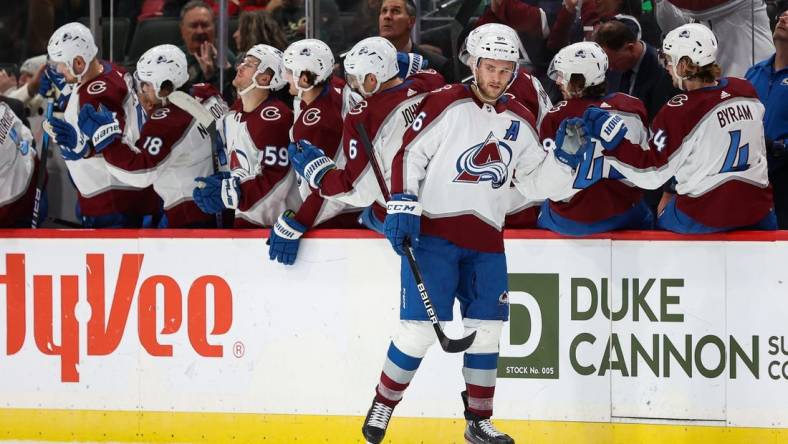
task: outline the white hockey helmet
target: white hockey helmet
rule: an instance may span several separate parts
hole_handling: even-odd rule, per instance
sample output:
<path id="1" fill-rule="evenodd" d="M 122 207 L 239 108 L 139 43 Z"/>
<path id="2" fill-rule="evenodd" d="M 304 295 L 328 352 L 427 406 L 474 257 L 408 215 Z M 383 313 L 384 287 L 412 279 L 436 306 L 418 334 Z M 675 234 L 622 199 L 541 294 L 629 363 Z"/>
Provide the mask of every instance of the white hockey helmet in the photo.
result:
<path id="1" fill-rule="evenodd" d="M 555 55 L 548 70 L 548 76 L 553 80 L 565 87 L 567 87 L 573 74 L 577 74 L 583 76 L 586 88 L 592 86 L 602 84 L 605 80 L 605 75 L 608 68 L 608 59 L 606 54 L 602 48 L 595 42 L 579 42 L 563 48 Z"/>
<path id="2" fill-rule="evenodd" d="M 312 89 L 313 85 L 306 88 L 301 88 L 298 84 L 298 80 L 303 72 L 309 72 L 315 75 L 315 79 L 314 83 L 320 83 L 325 81 L 329 78 L 333 71 L 333 67 L 335 62 L 333 54 L 327 44 L 320 40 L 314 39 L 305 39 L 293 43 L 285 49 L 283 56 L 284 67 L 291 72 L 300 95 L 304 91 Z"/>
<path id="3" fill-rule="evenodd" d="M 245 54 L 245 57 L 253 57 L 260 61 L 252 78 L 252 83 L 246 88 L 238 92 L 242 96 L 255 88 L 263 89 L 276 90 L 280 89 L 287 84 L 284 76 L 283 55 L 281 51 L 271 46 L 263 44 L 258 44 L 249 49 Z M 256 78 L 258 74 L 266 73 L 269 69 L 273 72 L 271 80 L 267 86 L 258 84 Z"/>
<path id="4" fill-rule="evenodd" d="M 663 41 L 662 49 L 664 54 L 670 57 L 671 63 L 674 67 L 680 61 L 682 57 L 687 57 L 695 64 L 702 67 L 715 62 L 718 45 L 717 40 L 714 34 L 710 29 L 703 25 L 698 23 L 692 23 L 678 27 L 667 34 Z"/>
<path id="5" fill-rule="evenodd" d="M 166 81 L 170 81 L 175 89 L 177 89 L 184 85 L 189 79 L 186 56 L 182 50 L 175 46 L 170 44 L 164 44 L 152 48 L 143 53 L 136 65 L 137 69 L 134 75 L 135 79 L 139 82 L 149 82 L 153 87 L 157 98 L 163 99 L 160 95 L 162 85 Z"/>
<path id="6" fill-rule="evenodd" d="M 472 62 L 470 54 L 472 52 L 478 53 L 478 48 L 483 36 L 490 33 L 507 36 L 510 41 L 514 42 L 518 46 L 520 61 L 528 64 L 530 61 L 516 31 L 510 27 L 499 23 L 488 23 L 473 29 L 468 35 L 463 43 L 458 55 L 459 60 L 470 67 Z"/>
<path id="7" fill-rule="evenodd" d="M 55 31 L 50 38 L 47 48 L 48 55 L 51 62 L 60 63 L 64 63 L 71 75 L 77 78 L 77 83 L 81 82 L 82 77 L 86 72 L 91 61 L 96 57 L 98 50 L 90 30 L 83 24 L 76 22 L 72 22 L 62 26 Z M 86 65 L 82 73 L 77 74 L 74 70 L 73 61 L 76 56 L 81 57 Z"/>
<path id="8" fill-rule="evenodd" d="M 396 49 L 390 41 L 381 37 L 369 37 L 358 42 L 347 54 L 344 61 L 344 66 L 348 81 L 354 88 L 365 97 L 375 94 L 383 83 L 397 76 L 399 72 Z M 377 84 L 374 90 L 370 92 L 364 90 L 363 82 L 368 74 L 374 74 L 377 80 Z"/>

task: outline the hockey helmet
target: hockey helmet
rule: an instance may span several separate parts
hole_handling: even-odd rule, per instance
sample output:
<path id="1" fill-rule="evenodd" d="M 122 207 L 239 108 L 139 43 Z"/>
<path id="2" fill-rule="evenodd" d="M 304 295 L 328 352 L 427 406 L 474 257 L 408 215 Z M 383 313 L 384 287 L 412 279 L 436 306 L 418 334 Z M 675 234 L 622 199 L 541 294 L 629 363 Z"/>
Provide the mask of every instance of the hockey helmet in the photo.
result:
<path id="1" fill-rule="evenodd" d="M 553 80 L 565 87 L 567 87 L 573 74 L 577 74 L 583 76 L 586 88 L 592 86 L 602 84 L 605 80 L 605 75 L 608 68 L 608 59 L 606 54 L 602 48 L 595 42 L 579 42 L 563 48 L 555 55 L 548 70 L 548 76 Z"/>
<path id="2" fill-rule="evenodd" d="M 390 41 L 381 37 L 368 37 L 359 42 L 346 54 L 344 66 L 348 81 L 354 88 L 365 97 L 375 94 L 383 83 L 397 76 L 399 72 L 396 49 Z M 368 74 L 374 74 L 377 80 L 377 84 L 374 90 L 370 92 L 364 90 L 363 82 Z"/>
<path id="3" fill-rule="evenodd" d="M 164 44 L 152 48 L 146 51 L 140 58 L 137 63 L 137 69 L 134 75 L 136 82 L 149 82 L 153 87 L 157 98 L 162 99 L 160 95 L 162 85 L 166 81 L 170 81 L 175 89 L 177 89 L 184 85 L 189 79 L 186 56 L 182 50 L 175 46 L 170 44 Z"/>
<path id="4" fill-rule="evenodd" d="M 249 86 L 238 92 L 241 96 L 256 88 L 263 89 L 276 90 L 281 89 L 287 83 L 284 77 L 284 73 L 282 55 L 281 51 L 271 46 L 263 44 L 258 44 L 249 49 L 245 54 L 245 57 L 252 57 L 260 61 L 252 78 L 252 82 Z M 258 84 L 256 79 L 257 75 L 265 73 L 270 69 L 273 73 L 271 80 L 267 86 Z"/>
<path id="5" fill-rule="evenodd" d="M 295 80 L 296 87 L 300 93 L 312 89 L 313 85 L 306 88 L 302 88 L 298 86 L 298 80 L 303 72 L 309 72 L 315 75 L 315 83 L 320 83 L 326 81 L 330 76 L 333 71 L 335 61 L 333 54 L 327 44 L 320 40 L 314 39 L 305 39 L 293 43 L 285 49 L 283 56 L 284 69 L 289 70 Z"/>
<path id="6" fill-rule="evenodd" d="M 662 50 L 664 54 L 668 56 L 675 70 L 675 64 L 679 62 L 683 57 L 687 57 L 695 64 L 702 67 L 715 62 L 718 45 L 717 40 L 714 34 L 710 29 L 703 25 L 698 23 L 692 23 L 678 27 L 667 34 L 663 42 Z"/>
<path id="7" fill-rule="evenodd" d="M 470 67 L 472 62 L 470 52 L 478 53 L 478 48 L 483 36 L 491 33 L 506 36 L 511 41 L 515 43 L 518 47 L 520 60 L 526 63 L 530 62 L 527 54 L 522 44 L 516 31 L 508 26 L 497 23 L 488 23 L 473 29 L 468 35 L 463 43 L 458 55 L 459 60 Z"/>
<path id="8" fill-rule="evenodd" d="M 96 57 L 98 50 L 90 30 L 83 24 L 76 22 L 72 22 L 62 26 L 55 31 L 50 38 L 47 48 L 48 55 L 51 62 L 65 64 L 70 74 L 77 78 L 77 82 L 80 83 L 88 68 L 88 64 Z M 81 57 L 86 65 L 82 72 L 78 74 L 74 71 L 73 61 L 76 56 Z"/>

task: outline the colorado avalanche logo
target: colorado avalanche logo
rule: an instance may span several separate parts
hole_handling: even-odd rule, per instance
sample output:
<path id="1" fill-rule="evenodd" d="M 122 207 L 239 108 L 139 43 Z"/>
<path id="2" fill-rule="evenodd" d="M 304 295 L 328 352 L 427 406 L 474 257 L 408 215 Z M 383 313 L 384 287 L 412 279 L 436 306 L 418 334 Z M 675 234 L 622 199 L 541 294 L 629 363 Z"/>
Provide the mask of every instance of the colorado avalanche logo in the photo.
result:
<path id="1" fill-rule="evenodd" d="M 508 183 L 508 167 L 512 158 L 512 150 L 506 143 L 498 139 L 490 132 L 485 141 L 474 146 L 462 153 L 456 163 L 456 167 L 459 174 L 455 177 L 454 182 L 475 183 L 490 181 L 493 189 L 497 189 Z"/>
<path id="2" fill-rule="evenodd" d="M 690 38 L 690 32 L 687 30 L 683 30 L 679 35 L 680 38 Z"/>
<path id="3" fill-rule="evenodd" d="M 233 175 L 242 179 L 250 176 L 252 172 L 251 169 L 251 164 L 246 154 L 241 151 L 237 150 L 232 150 L 230 157 L 230 169 Z"/>

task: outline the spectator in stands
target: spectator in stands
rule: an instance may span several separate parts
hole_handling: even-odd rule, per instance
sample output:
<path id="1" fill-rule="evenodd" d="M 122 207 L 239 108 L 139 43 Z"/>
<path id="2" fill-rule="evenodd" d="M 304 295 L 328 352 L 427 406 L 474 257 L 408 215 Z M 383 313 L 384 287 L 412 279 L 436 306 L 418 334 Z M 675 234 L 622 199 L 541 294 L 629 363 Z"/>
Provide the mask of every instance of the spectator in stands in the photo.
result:
<path id="1" fill-rule="evenodd" d="M 415 45 L 411 38 L 413 28 L 417 19 L 415 6 L 407 0 L 384 0 L 382 4 L 378 19 L 378 23 L 380 36 L 385 38 L 393 44 L 398 52 L 413 53 L 418 54 L 428 61 L 428 68 L 434 69 L 442 74 L 448 84 L 454 81 L 452 61 L 448 59 L 439 53 L 419 45 Z"/>
<path id="2" fill-rule="evenodd" d="M 649 122 L 669 99 L 680 92 L 673 85 L 671 77 L 662 67 L 659 61 L 657 50 L 640 39 L 640 31 L 637 21 L 633 18 L 625 16 L 617 16 L 615 20 L 606 21 L 599 26 L 595 34 L 595 40 L 606 52 L 610 65 L 607 77 L 608 87 L 608 93 L 617 92 L 622 92 L 638 98 L 643 102 L 647 110 Z"/>
<path id="3" fill-rule="evenodd" d="M 274 20 L 268 12 L 261 10 L 255 10 L 241 13 L 238 28 L 233 35 L 236 47 L 239 52 L 246 52 L 253 46 L 257 44 L 264 44 L 272 46 L 283 51 L 287 46 L 287 40 L 285 35 L 278 23 Z"/>
<path id="4" fill-rule="evenodd" d="M 218 52 L 215 45 L 215 34 L 214 15 L 210 7 L 203 0 L 191 0 L 182 7 L 181 12 L 180 30 L 184 46 L 181 48 L 187 56 L 189 83 L 210 83 L 219 88 L 218 61 Z M 228 49 L 227 60 L 223 62 L 225 67 L 229 72 L 225 76 L 224 92 L 231 91 L 231 81 L 234 76 L 233 67 L 235 63 L 235 57 Z"/>
<path id="5" fill-rule="evenodd" d="M 764 125 L 770 174 L 770 181 L 774 189 L 775 207 L 780 229 L 788 229 L 788 153 L 785 148 L 788 144 L 788 11 L 784 11 L 779 17 L 773 35 L 773 41 L 776 48 L 775 54 L 750 68 L 746 73 L 746 77 L 754 86 L 760 99 L 765 105 Z"/>

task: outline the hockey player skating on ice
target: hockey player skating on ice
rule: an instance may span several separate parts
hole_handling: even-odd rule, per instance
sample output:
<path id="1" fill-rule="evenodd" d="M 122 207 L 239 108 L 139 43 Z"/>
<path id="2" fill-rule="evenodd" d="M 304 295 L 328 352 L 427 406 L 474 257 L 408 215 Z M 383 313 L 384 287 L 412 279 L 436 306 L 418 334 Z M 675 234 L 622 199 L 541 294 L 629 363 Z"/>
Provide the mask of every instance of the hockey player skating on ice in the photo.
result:
<path id="1" fill-rule="evenodd" d="M 146 51 L 139 59 L 134 77 L 140 98 L 153 106 L 147 120 L 143 126 L 137 143 L 124 150 L 105 151 L 104 157 L 112 174 L 121 181 L 132 186 L 145 187 L 152 185 L 163 201 L 164 216 L 158 226 L 172 228 L 193 227 L 215 227 L 215 218 L 201 211 L 192 199 L 193 179 L 197 177 L 210 175 L 213 171 L 211 138 L 205 128 L 186 110 L 169 101 L 169 96 L 188 80 L 186 55 L 174 45 L 161 45 Z M 97 111 L 99 116 L 109 111 Z M 194 100 L 197 106 L 203 106 Z"/>
<path id="2" fill-rule="evenodd" d="M 575 172 L 573 182 L 562 192 L 543 203 L 537 226 L 567 235 L 585 235 L 621 229 L 653 229 L 653 214 L 644 201 L 642 191 L 624 180 L 622 175 L 605 163 L 600 142 L 595 142 L 589 155 L 570 163 Z M 622 93 L 606 94 L 605 74 L 608 67 L 607 56 L 600 46 L 592 42 L 580 42 L 563 48 L 553 59 L 548 74 L 559 86 L 565 100 L 557 103 L 543 119 L 539 134 L 543 144 L 554 145 L 556 140 L 563 142 L 568 119 L 580 119 L 588 106 L 596 106 L 622 117 L 627 124 L 628 130 L 626 137 L 635 144 L 646 143 L 647 134 L 642 122 L 647 119 L 645 107 L 639 99 Z"/>
<path id="3" fill-rule="evenodd" d="M 387 204 L 385 234 L 398 254 L 403 255 L 411 244 L 439 321 L 451 321 L 455 295 L 459 301 L 466 333 L 475 332 L 475 340 L 465 352 L 463 370 L 466 389 L 461 395 L 465 408 L 466 426 L 464 436 L 467 443 L 514 443 L 512 438 L 496 429 L 491 421 L 501 329 L 509 314 L 506 265 L 502 229 L 509 202 L 506 198 L 512 179 L 518 186 L 540 178 L 544 161 L 551 161 L 537 141 L 534 116 L 523 105 L 504 94 L 516 75 L 519 47 L 505 32 L 491 32 L 481 36 L 478 46 L 469 49 L 469 61 L 474 77 L 473 85 L 450 85 L 427 95 L 417 110 L 416 118 L 404 135 L 402 146 L 393 159 L 391 178 L 391 199 Z M 375 396 L 363 426 L 363 433 L 368 442 L 381 443 L 394 408 L 400 401 L 427 351 L 436 338 L 406 258 L 402 257 L 400 325 L 390 345 Z"/>
<path id="4" fill-rule="evenodd" d="M 97 49 L 89 29 L 80 23 L 69 23 L 57 29 L 50 38 L 48 45 L 49 60 L 56 65 L 55 70 L 65 77 L 65 81 L 75 85 L 65 109 L 63 119 L 51 118 L 44 126 L 52 139 L 59 146 L 70 175 L 78 191 L 78 203 L 83 226 L 92 228 L 109 227 L 142 227 L 144 215 L 158 213 L 159 200 L 152 188 L 139 189 L 123 183 L 110 174 L 102 152 L 109 150 L 127 150 L 125 145 L 134 145 L 139 136 L 139 125 L 142 113 L 132 86 L 131 76 L 113 65 L 96 58 Z"/>
<path id="5" fill-rule="evenodd" d="M 283 102 L 271 93 L 287 85 L 283 75 L 282 52 L 268 45 L 259 44 L 252 47 L 240 62 L 233 83 L 242 102 L 242 110 L 230 112 L 223 120 L 224 137 L 231 173 L 197 178 L 193 193 L 195 201 L 204 212 L 214 214 L 227 209 L 235 210 L 235 227 L 270 227 L 287 208 L 297 207 L 300 201 L 296 187 L 295 176 L 290 167 L 287 152 L 289 140 L 289 130 L 293 120 L 292 113 Z"/>
<path id="6" fill-rule="evenodd" d="M 338 162 L 342 133 L 342 89 L 335 86 L 333 77 L 334 59 L 330 49 L 324 42 L 314 39 L 304 39 L 292 44 L 284 51 L 283 60 L 285 71 L 291 94 L 297 97 L 299 105 L 292 129 L 292 140 L 307 140 L 323 149 L 327 156 Z M 323 228 L 359 228 L 357 220 L 359 211 L 338 200 L 324 198 L 305 181 L 301 181 L 299 189 L 304 200 L 297 212 L 288 210 L 282 214 L 271 231 L 269 239 L 269 258 L 288 265 L 293 264 L 296 258 L 301 235 L 307 230 L 317 225 Z"/>
<path id="7" fill-rule="evenodd" d="M 400 147 L 403 134 L 416 116 L 415 109 L 427 93 L 444 85 L 443 76 L 431 70 L 417 72 L 404 80 L 398 77 L 399 70 L 396 49 L 388 40 L 380 37 L 371 37 L 358 42 L 346 55 L 344 65 L 348 84 L 364 98 L 349 112 L 344 121 L 342 137 L 344 164 L 338 165 L 318 147 L 306 140 L 299 140 L 297 145 L 291 146 L 290 153 L 294 168 L 311 186 L 319 189 L 323 197 L 339 200 L 353 206 L 366 208 L 361 217 L 365 226 L 382 233 L 385 214 L 385 201 L 358 132 L 359 123 L 364 128 L 374 148 L 379 166 L 388 184 L 391 161 Z"/>
<path id="8" fill-rule="evenodd" d="M 592 136 L 602 141 L 606 161 L 636 185 L 648 189 L 656 189 L 672 179 L 675 183 L 675 196 L 663 203 L 657 222 L 658 228 L 683 233 L 705 233 L 726 231 L 734 229 L 776 229 L 776 218 L 773 208 L 772 191 L 768 181 L 763 122 L 764 108 L 751 84 L 745 80 L 736 78 L 720 78 L 720 68 L 716 62 L 717 42 L 713 32 L 701 24 L 687 24 L 672 31 L 664 38 L 663 47 L 668 69 L 676 86 L 685 92 L 675 96 L 658 112 L 652 123 L 649 144 L 644 147 L 622 136 L 629 131 L 624 121 L 600 108 L 589 108 L 584 117 Z"/>

